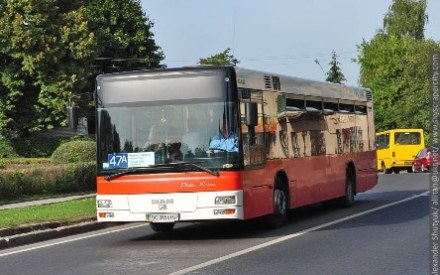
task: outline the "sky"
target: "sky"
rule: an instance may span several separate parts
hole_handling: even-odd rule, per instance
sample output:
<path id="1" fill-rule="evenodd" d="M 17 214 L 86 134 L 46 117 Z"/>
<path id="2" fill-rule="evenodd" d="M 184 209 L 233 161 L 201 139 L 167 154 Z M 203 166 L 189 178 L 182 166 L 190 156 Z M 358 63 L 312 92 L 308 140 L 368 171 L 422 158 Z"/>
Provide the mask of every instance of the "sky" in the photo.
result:
<path id="1" fill-rule="evenodd" d="M 369 41 L 383 26 L 383 19 L 393 0 L 264 0 L 141 0 L 142 7 L 150 21 L 154 23 L 153 32 L 156 44 L 160 46 L 165 56 L 163 63 L 170 67 L 190 66 L 197 64 L 200 58 L 205 58 L 231 47 L 231 52 L 240 62 L 238 66 L 245 68 L 315 80 L 325 81 L 333 49 L 336 52 L 341 69 L 347 80 L 346 85 L 359 86 L 359 65 L 352 60 L 359 55 L 357 46 L 364 40 Z M 440 0 L 428 0 L 427 12 L 429 21 L 425 28 L 425 37 L 440 42 Z"/>

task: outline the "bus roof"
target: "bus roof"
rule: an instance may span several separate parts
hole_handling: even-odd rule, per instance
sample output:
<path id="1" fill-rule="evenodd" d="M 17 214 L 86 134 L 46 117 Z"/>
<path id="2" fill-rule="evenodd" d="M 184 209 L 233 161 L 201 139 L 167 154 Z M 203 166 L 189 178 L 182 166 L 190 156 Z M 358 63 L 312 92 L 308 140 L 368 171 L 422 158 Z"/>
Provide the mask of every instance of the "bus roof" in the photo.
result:
<path id="1" fill-rule="evenodd" d="M 197 74 L 199 72 L 217 70 L 235 70 L 237 78 L 237 87 L 244 88 L 266 90 L 279 90 L 287 94 L 310 96 L 325 98 L 329 98 L 359 101 L 372 101 L 372 94 L 370 89 L 359 87 L 354 87 L 338 84 L 311 80 L 290 76 L 230 66 L 217 66 L 203 65 L 199 66 L 172 68 L 165 68 L 144 70 L 110 73 L 102 74 L 97 77 L 98 82 L 105 81 L 129 81 L 138 80 L 148 76 L 154 75 L 158 76 L 163 75 L 174 75 L 178 76 L 184 72 Z"/>
<path id="2" fill-rule="evenodd" d="M 246 88 L 277 90 L 277 88 L 283 92 L 293 94 L 312 96 L 324 98 L 330 98 L 351 100 L 360 101 L 371 101 L 372 97 L 371 90 L 366 88 L 358 87 L 354 87 L 333 83 L 316 81 L 295 77 L 246 69 L 237 67 L 236 70 L 239 87 Z"/>

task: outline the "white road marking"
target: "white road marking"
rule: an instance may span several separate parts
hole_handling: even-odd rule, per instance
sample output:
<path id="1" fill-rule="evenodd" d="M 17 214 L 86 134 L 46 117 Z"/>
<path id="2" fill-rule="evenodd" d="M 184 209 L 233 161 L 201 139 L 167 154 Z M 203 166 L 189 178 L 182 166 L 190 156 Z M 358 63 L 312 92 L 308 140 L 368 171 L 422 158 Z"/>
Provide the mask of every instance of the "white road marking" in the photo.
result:
<path id="1" fill-rule="evenodd" d="M 49 243 L 37 246 L 34 246 L 27 248 L 16 250 L 9 252 L 4 253 L 0 253 L 0 257 L 3 257 L 15 254 L 31 251 L 39 249 L 58 245 L 72 242 L 91 238 L 110 234 L 123 231 L 134 229 L 146 225 L 146 223 L 142 224 L 138 224 L 131 226 L 117 229 L 109 231 L 100 232 L 84 236 L 74 238 L 70 238 L 66 240 L 54 242 Z"/>
<path id="2" fill-rule="evenodd" d="M 429 195 L 429 191 L 416 195 L 391 203 L 378 207 L 355 214 L 330 222 L 307 229 L 304 230 L 297 233 L 287 235 L 243 250 L 212 260 L 187 268 L 168 274 L 169 275 L 176 275 L 185 274 L 211 265 L 258 250 L 278 243 L 304 235 L 308 233 L 352 219 L 378 211 L 386 208 L 412 200 L 420 197 Z M 49 247 L 73 242 L 77 241 L 110 234 L 138 228 L 147 225 L 145 224 L 135 224 L 135 225 L 113 230 L 101 232 L 79 237 L 66 239 L 68 240 L 59 241 L 12 251 L 0 254 L 0 258 L 11 255 L 17 254 Z"/>
<path id="3" fill-rule="evenodd" d="M 319 230 L 327 227 L 341 223 L 345 221 L 349 220 L 372 213 L 386 208 L 406 202 L 429 194 L 429 190 L 420 194 L 409 197 L 401 200 L 378 207 L 355 214 L 346 217 L 301 231 L 297 233 L 287 235 L 264 243 L 239 251 L 217 258 L 206 262 L 183 269 L 175 272 L 170 273 L 167 275 L 180 275 L 195 271 L 236 257 L 279 243 Z"/>

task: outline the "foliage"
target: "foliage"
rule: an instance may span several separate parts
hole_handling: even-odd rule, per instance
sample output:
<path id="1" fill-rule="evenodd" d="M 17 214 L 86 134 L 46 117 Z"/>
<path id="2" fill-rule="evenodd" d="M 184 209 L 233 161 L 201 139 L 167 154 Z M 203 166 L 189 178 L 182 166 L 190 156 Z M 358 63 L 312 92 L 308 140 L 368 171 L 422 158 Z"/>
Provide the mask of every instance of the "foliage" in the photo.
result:
<path id="1" fill-rule="evenodd" d="M 68 138 L 53 138 L 32 136 L 31 137 L 13 138 L 11 141 L 14 151 L 18 156 L 28 158 L 41 158 L 50 157 L 55 150 L 57 149 L 60 144 L 69 140 Z"/>
<path id="2" fill-rule="evenodd" d="M 94 89 L 94 79 L 106 66 L 118 67 L 118 70 L 145 67 L 158 67 L 163 57 L 163 53 L 155 43 L 151 29 L 153 25 L 148 19 L 143 11 L 139 0 L 89 0 L 85 1 L 73 0 L 35 0 L 19 1 L 7 0 L 0 3 L 0 137 L 27 137 L 34 131 L 66 125 L 66 107 L 74 104 L 82 107 L 83 115 L 89 114 L 94 103 L 89 96 Z M 103 59 L 105 64 L 100 63 Z"/>
<path id="3" fill-rule="evenodd" d="M 358 46 L 360 51 L 357 61 L 361 66 L 360 83 L 364 86 L 372 89 L 375 103 L 375 111 L 376 131 L 398 128 L 423 128 L 429 134 L 429 54 L 435 49 L 439 50 L 440 44 L 432 40 L 423 40 L 423 29 L 425 17 L 420 15 L 425 14 L 424 1 L 395 0 L 385 18 L 384 30 L 380 30 L 370 41 L 364 41 Z M 405 24 L 407 13 L 410 8 L 420 14 L 414 17 L 410 20 L 418 19 L 417 23 Z"/>
<path id="4" fill-rule="evenodd" d="M 236 66 L 239 62 L 233 55 L 228 52 L 232 49 L 228 48 L 224 51 L 210 56 L 210 57 L 205 58 L 201 58 L 200 57 L 199 64 L 204 65 L 228 66 Z"/>
<path id="5" fill-rule="evenodd" d="M 53 153 L 51 159 L 54 164 L 61 164 L 74 163 L 94 161 L 96 160 L 96 143 L 93 141 L 72 141 L 63 144 L 56 149 Z"/>
<path id="6" fill-rule="evenodd" d="M 326 74 L 327 76 L 326 81 L 329 82 L 337 83 L 341 84 L 342 82 L 346 81 L 346 79 L 340 67 L 341 63 L 337 60 L 337 56 L 335 51 L 333 51 L 332 54 L 332 59 L 329 64 L 330 65 L 330 69 L 329 70 Z"/>
<path id="7" fill-rule="evenodd" d="M 139 0 L 86 0 L 86 11 L 88 20 L 91 24 L 92 31 L 94 32 L 99 43 L 99 49 L 98 60 L 95 65 L 99 67 L 104 71 L 115 71 L 130 70 L 140 68 L 155 68 L 159 66 L 164 57 L 162 52 L 156 44 L 154 40 L 154 36 L 151 30 L 154 25 L 146 16 L 143 11 Z"/>
<path id="8" fill-rule="evenodd" d="M 35 167 L 27 169 L 0 170 L 0 193 L 2 199 L 17 199 L 32 195 L 54 194 L 78 192 L 91 191 L 96 190 L 95 176 L 96 176 L 96 162 L 88 162 L 84 163 L 52 166 L 54 165 L 47 165 L 44 167 Z"/>
<path id="9" fill-rule="evenodd" d="M 17 154 L 14 149 L 12 142 L 8 139 L 4 138 L 0 138 L 0 158 L 16 157 L 17 155 Z"/>
<path id="10" fill-rule="evenodd" d="M 71 1 L 59 0 L 31 0 L 27 1 L 5 1 L 0 19 L 0 47 L 2 51 L 0 63 L 5 65 L 0 68 L 1 83 L 0 104 L 1 108 L 0 117 L 6 119 L 0 125 L 0 133 L 7 136 L 11 131 L 23 135 L 27 135 L 29 131 L 49 127 L 64 125 L 66 116 L 65 111 L 69 100 L 76 97 L 87 84 L 90 73 L 88 69 L 95 55 L 96 41 L 93 34 L 89 31 L 89 27 L 84 15 L 84 10 L 78 0 Z"/>
<path id="11" fill-rule="evenodd" d="M 424 29 L 425 23 L 429 20 L 425 13 L 427 4 L 425 0 L 394 0 L 389 10 L 384 19 L 384 29 L 386 33 L 390 35 L 394 35 L 400 38 L 411 38 L 417 40 L 424 40 Z"/>
<path id="12" fill-rule="evenodd" d="M 23 169 L 31 168 L 39 166 L 46 166 L 50 164 L 51 164 L 51 162 L 49 158 L 2 158 L 4 159 L 0 159 L 0 169 L 14 169 L 25 168 Z"/>

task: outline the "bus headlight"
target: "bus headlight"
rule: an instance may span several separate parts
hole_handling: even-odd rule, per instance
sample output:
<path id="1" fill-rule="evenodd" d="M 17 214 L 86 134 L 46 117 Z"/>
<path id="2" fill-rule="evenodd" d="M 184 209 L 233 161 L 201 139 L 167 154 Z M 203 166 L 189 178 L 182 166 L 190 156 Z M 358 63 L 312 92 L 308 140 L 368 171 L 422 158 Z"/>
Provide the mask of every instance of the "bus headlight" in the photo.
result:
<path id="1" fill-rule="evenodd" d="M 98 209 L 99 208 L 112 208 L 112 201 L 108 199 L 103 199 L 101 200 L 97 200 Z"/>
<path id="2" fill-rule="evenodd" d="M 236 204 L 236 196 L 234 195 L 230 196 L 217 196 L 215 199 L 215 204 L 218 205 L 235 204 Z"/>

